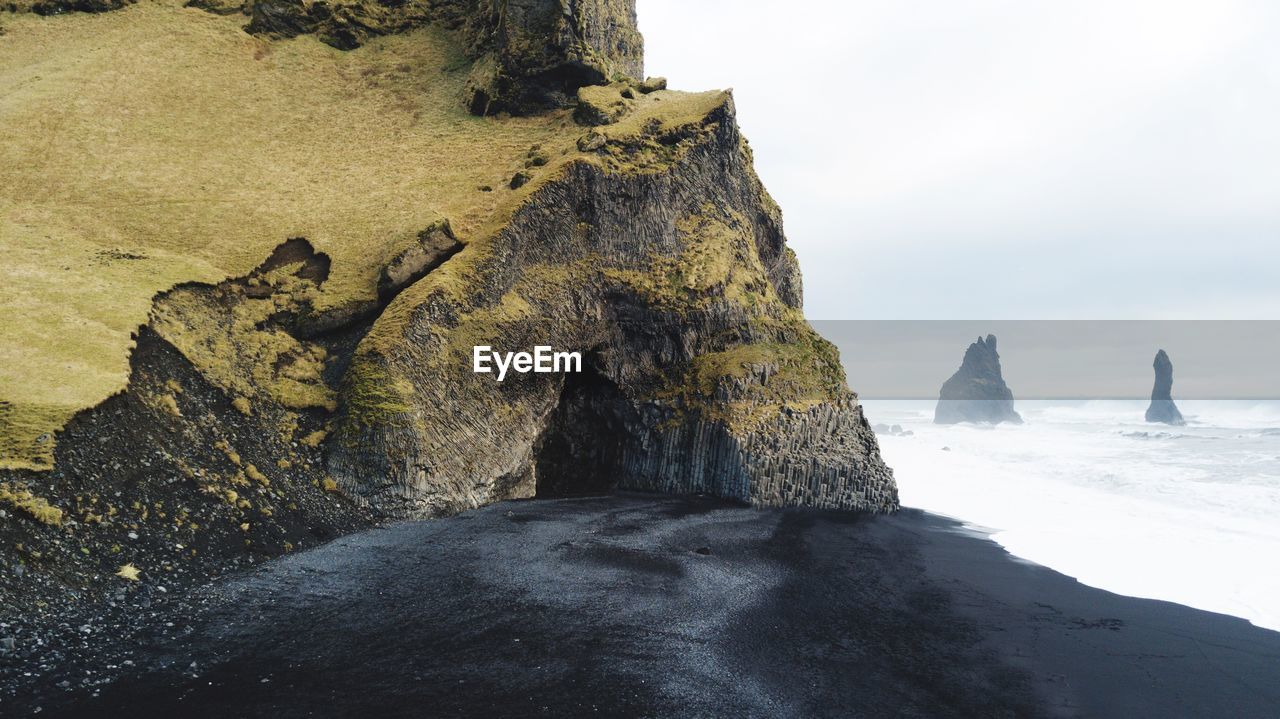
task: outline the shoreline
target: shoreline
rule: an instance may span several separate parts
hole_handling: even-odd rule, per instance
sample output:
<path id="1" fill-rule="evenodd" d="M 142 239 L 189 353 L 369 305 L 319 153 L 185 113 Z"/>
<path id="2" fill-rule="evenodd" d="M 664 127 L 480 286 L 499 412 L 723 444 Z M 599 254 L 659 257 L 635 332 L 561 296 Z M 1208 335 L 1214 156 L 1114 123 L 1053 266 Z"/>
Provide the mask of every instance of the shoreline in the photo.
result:
<path id="1" fill-rule="evenodd" d="M 506 502 L 441 520 L 400 523 L 355 534 L 215 582 L 172 606 L 172 632 L 143 632 L 115 657 L 117 679 L 97 691 L 63 691 L 50 681 L 31 681 L 9 706 L 14 715 L 89 716 L 127 709 L 134 716 L 287 716 L 366 714 L 411 716 L 428 706 L 441 716 L 616 715 L 832 716 L 864 713 L 928 716 L 1210 716 L 1228 706 L 1237 717 L 1280 714 L 1273 669 L 1280 664 L 1280 634 L 1237 619 L 1166 602 L 1117 596 L 1018 558 L 956 520 L 911 509 L 885 516 L 749 508 L 706 499 L 626 494 L 599 498 Z"/>
<path id="2" fill-rule="evenodd" d="M 1258 624 L 1249 617 L 1227 611 L 1220 611 L 1147 594 L 1131 593 L 1111 589 L 1095 584 L 1016 552 L 997 537 L 1009 531 L 966 520 L 961 517 L 940 511 L 929 510 L 913 506 L 905 506 L 899 511 L 906 512 L 916 512 L 941 521 L 955 524 L 955 528 L 946 528 L 977 540 L 991 542 L 1008 555 L 1010 560 L 1057 573 L 1089 589 L 1100 591 L 1126 599 L 1154 601 L 1218 616 L 1239 620 L 1258 630 L 1280 633 L 1280 628 Z"/>
<path id="3" fill-rule="evenodd" d="M 1025 425 L 990 427 L 941 427 L 933 424 L 923 403 L 884 402 L 868 414 L 878 422 L 900 423 L 903 436 L 881 433 L 881 448 L 899 483 L 902 503 L 1000 531 L 993 538 L 1015 555 L 1075 577 L 1087 585 L 1128 596 L 1163 599 L 1199 609 L 1241 617 L 1260 627 L 1280 631 L 1280 575 L 1258 570 L 1257 559 L 1280 552 L 1280 533 L 1273 519 L 1280 506 L 1280 447 L 1271 429 L 1280 419 L 1277 403 L 1188 402 L 1188 418 L 1207 411 L 1211 423 L 1170 428 L 1144 422 L 1139 404 L 1124 408 L 1109 402 L 1020 402 Z"/>

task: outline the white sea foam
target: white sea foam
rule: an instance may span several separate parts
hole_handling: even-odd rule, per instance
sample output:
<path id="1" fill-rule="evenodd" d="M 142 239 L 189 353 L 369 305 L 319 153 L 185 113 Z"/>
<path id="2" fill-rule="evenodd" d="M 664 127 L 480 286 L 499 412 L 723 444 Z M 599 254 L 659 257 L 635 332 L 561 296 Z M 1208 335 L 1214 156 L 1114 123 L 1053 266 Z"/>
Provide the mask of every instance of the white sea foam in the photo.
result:
<path id="1" fill-rule="evenodd" d="M 1280 402 L 1216 401 L 1178 402 L 1189 423 L 1181 428 L 1144 423 L 1145 401 L 1019 402 L 1017 408 L 1027 423 L 994 427 L 932 425 L 933 402 L 869 400 L 865 404 L 872 424 L 899 424 L 913 436 L 880 436 L 883 454 L 896 473 L 903 504 L 950 516 L 985 529 L 1012 554 L 1052 568 L 1092 586 L 1127 595 L 1161 599 L 1245 618 L 1261 627 L 1280 630 L 1280 572 L 1275 569 L 1280 552 Z"/>

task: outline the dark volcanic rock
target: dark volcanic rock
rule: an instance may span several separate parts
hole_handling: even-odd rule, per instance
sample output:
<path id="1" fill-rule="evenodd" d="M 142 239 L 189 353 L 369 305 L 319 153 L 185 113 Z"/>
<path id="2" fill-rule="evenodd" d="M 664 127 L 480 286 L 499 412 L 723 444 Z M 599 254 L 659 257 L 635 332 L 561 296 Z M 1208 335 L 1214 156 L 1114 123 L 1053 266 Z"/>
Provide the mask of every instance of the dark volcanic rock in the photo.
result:
<path id="1" fill-rule="evenodd" d="M 131 4 L 135 0 L 41 0 L 30 5 L 31 12 L 41 15 L 55 15 L 72 12 L 100 13 L 119 9 Z"/>
<path id="2" fill-rule="evenodd" d="M 219 582 L 195 594 L 194 608 L 170 609 L 145 631 L 99 638 L 111 652 L 42 666 L 0 660 L 0 697 L 6 716 L 79 717 L 226 719 L 233 717 L 870 717 L 1274 717 L 1280 714 L 1280 690 L 1274 681 L 1280 635 L 1235 618 L 1097 590 L 1043 567 L 1014 559 L 999 545 L 946 519 L 910 510 L 891 516 L 863 517 L 812 511 L 761 511 L 698 499 L 634 496 L 505 504 L 439 522 L 407 523 L 356 535 Z"/>
<path id="3" fill-rule="evenodd" d="M 482 52 L 471 74 L 466 92 L 467 105 L 473 114 L 486 115 L 499 113 L 528 114 L 550 107 L 570 106 L 575 101 L 577 88 L 589 85 L 602 85 L 621 78 L 643 78 L 643 41 L 636 24 L 635 0 L 598 0 L 582 3 L 566 3 L 547 0 L 471 0 L 475 7 L 469 26 L 473 29 L 473 46 Z"/>
<path id="4" fill-rule="evenodd" d="M 1155 374 L 1155 380 L 1151 397 L 1151 403 L 1145 414 L 1146 421 L 1174 425 L 1185 425 L 1185 420 L 1171 398 L 1171 390 L 1173 379 L 1173 369 L 1172 364 L 1166 352 L 1162 349 L 1156 353 L 1153 365 Z"/>
<path id="5" fill-rule="evenodd" d="M 1013 408 L 1013 394 L 1003 379 L 994 335 L 988 335 L 985 339 L 980 337 L 967 349 L 960 369 L 942 385 L 939 401 L 935 413 L 935 424 L 951 424 L 963 422 L 998 423 L 1002 422 L 1021 423 L 1022 419 Z"/>
<path id="6" fill-rule="evenodd" d="M 360 0 L 341 0 L 333 3 L 308 0 L 258 0 L 244 5 L 251 19 L 245 31 L 274 38 L 290 38 L 306 34 L 314 34 L 323 42 L 339 49 L 350 50 L 360 46 L 373 36 L 401 32 L 437 20 L 443 20 L 442 13 L 421 0 L 390 4 Z M 220 7 L 212 11 L 222 15 L 227 8 Z"/>
<path id="7" fill-rule="evenodd" d="M 392 259 L 381 273 L 378 286 L 379 296 L 384 303 L 388 301 L 404 288 L 423 277 L 459 251 L 462 246 L 456 238 L 448 222 L 442 221 L 419 233 L 418 242 Z"/>
<path id="8" fill-rule="evenodd" d="M 249 5 L 238 0 L 188 0 L 183 7 L 196 8 L 217 15 L 247 14 L 252 10 Z"/>

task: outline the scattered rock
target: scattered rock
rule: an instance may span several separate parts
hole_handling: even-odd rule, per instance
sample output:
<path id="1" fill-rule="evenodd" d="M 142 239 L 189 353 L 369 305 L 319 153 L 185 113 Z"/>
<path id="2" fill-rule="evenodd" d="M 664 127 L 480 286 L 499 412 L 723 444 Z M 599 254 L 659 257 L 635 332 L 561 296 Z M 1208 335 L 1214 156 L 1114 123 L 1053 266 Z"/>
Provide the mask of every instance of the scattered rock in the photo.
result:
<path id="1" fill-rule="evenodd" d="M 528 172 L 523 171 L 519 171 L 514 174 L 509 183 L 510 189 L 515 190 L 527 184 L 532 177 Z"/>
<path id="2" fill-rule="evenodd" d="M 898 436 L 914 436 L 914 432 L 910 430 L 904 430 L 902 426 L 897 424 L 891 425 L 881 424 L 877 424 L 872 427 L 874 432 L 881 435 Z"/>
<path id="3" fill-rule="evenodd" d="M 703 546 L 698 548 L 694 550 L 698 555 L 708 556 L 712 554 L 711 548 Z"/>

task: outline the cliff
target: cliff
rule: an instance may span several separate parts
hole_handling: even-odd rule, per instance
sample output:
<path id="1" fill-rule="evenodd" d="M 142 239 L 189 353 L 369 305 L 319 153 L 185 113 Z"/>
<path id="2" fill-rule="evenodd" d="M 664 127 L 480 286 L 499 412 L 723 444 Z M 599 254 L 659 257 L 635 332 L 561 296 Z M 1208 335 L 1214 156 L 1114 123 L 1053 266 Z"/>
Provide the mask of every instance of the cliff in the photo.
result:
<path id="1" fill-rule="evenodd" d="M 391 517 L 437 516 L 511 497 L 554 496 L 619 488 L 716 495 L 758 504 L 893 511 L 897 489 L 834 351 L 802 318 L 799 268 L 783 237 L 780 211 L 757 180 L 730 94 L 669 92 L 661 80 L 641 81 L 642 55 L 631 2 L 595 2 L 219 3 L 201 1 L 65 7 L 52 19 L 21 12 L 5 16 L 0 76 L 9 88 L 0 121 L 23 130 L 0 146 L 0 294 L 7 312 L 0 333 L 0 536 L 4 572 L 0 592 L 23 606 L 113 591 L 144 592 L 161 580 L 174 587 Z M 540 344 L 583 353 L 582 374 L 522 374 L 502 382 L 469 371 L 475 344 L 514 351 Z"/>
<path id="2" fill-rule="evenodd" d="M 638 95 L 625 119 L 583 137 L 603 143 L 557 175 L 532 182 L 527 200 L 510 223 L 409 288 L 384 312 L 357 351 L 341 391 L 329 469 L 348 491 L 396 515 L 434 515 L 501 499 L 537 494 L 540 475 L 594 465 L 586 454 L 548 452 L 547 447 L 610 448 L 604 471 L 622 488 L 706 493 L 773 505 L 799 504 L 881 510 L 894 506 L 889 480 L 854 398 L 844 387 L 835 351 L 808 328 L 799 311 L 799 270 L 783 242 L 778 214 L 757 182 L 727 94 L 698 95 L 694 113 L 672 117 L 662 96 Z M 536 375 L 499 383 L 469 371 L 469 352 L 480 341 L 510 352 L 539 343 L 581 351 L 587 358 L 586 377 L 575 386 L 556 376 Z"/>
<path id="3" fill-rule="evenodd" d="M 1175 425 L 1185 425 L 1185 420 L 1172 399 L 1171 394 L 1173 379 L 1173 366 L 1165 350 L 1159 349 L 1153 363 L 1155 378 L 1151 398 L 1151 402 L 1145 414 L 1145 418 L 1147 422 Z"/>
<path id="4" fill-rule="evenodd" d="M 1003 379 L 995 335 L 988 335 L 985 339 L 980 337 L 967 348 L 960 368 L 943 384 L 935 413 L 935 424 L 951 424 L 964 422 L 983 423 L 1021 423 L 1022 419 L 1014 409 L 1012 392 Z"/>

